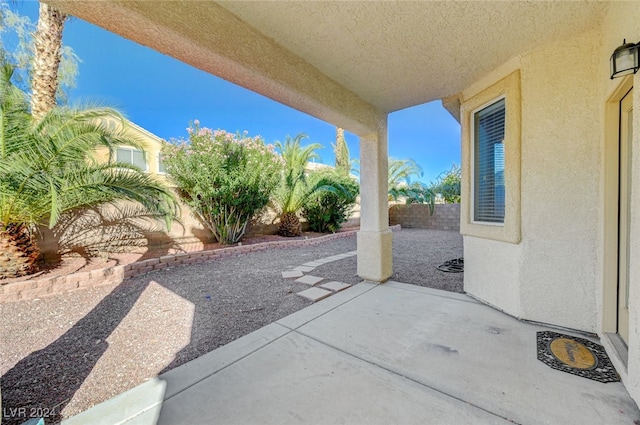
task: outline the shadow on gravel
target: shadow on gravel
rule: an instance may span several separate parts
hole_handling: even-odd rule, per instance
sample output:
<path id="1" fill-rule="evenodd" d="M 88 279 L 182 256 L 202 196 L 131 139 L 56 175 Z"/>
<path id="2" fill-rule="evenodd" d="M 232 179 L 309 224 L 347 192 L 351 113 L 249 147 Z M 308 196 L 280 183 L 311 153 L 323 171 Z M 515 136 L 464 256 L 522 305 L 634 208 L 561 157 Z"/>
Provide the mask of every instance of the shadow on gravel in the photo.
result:
<path id="1" fill-rule="evenodd" d="M 119 285 L 70 329 L 58 339 L 43 349 L 32 353 L 20 361 L 0 378 L 2 389 L 2 425 L 21 425 L 31 417 L 46 417 L 46 424 L 58 423 L 62 419 L 61 412 L 85 380 L 108 347 L 107 339 L 129 312 L 147 285 Z M 46 404 L 40 398 L 46 395 Z"/>
<path id="2" fill-rule="evenodd" d="M 161 371 L 159 375 L 184 364 L 280 319 L 312 303 L 296 295 L 294 282 L 274 284 L 283 280 L 279 277 L 249 278 L 243 274 L 236 276 L 218 276 L 210 269 L 205 273 L 200 274 L 206 278 L 190 277 L 188 285 L 166 279 L 156 274 L 154 281 L 194 305 L 190 339 L 188 344 L 177 352 L 171 362 Z"/>

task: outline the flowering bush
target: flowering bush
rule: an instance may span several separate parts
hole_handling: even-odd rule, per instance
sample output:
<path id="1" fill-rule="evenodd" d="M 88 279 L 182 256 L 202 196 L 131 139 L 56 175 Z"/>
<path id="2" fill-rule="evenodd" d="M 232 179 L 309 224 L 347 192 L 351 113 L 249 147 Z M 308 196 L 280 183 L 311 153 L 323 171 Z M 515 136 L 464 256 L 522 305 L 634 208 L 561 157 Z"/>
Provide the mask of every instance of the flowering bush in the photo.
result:
<path id="1" fill-rule="evenodd" d="M 283 161 L 272 145 L 266 145 L 260 137 L 248 137 L 247 133 L 235 135 L 222 130 L 216 130 L 200 127 L 200 123 L 196 120 L 187 128 L 188 140 L 174 140 L 163 149 L 162 157 L 170 177 L 178 187 L 180 196 L 193 212 L 210 230 L 220 243 L 230 244 L 239 241 L 245 232 L 248 221 L 268 203 L 271 194 L 279 182 Z"/>

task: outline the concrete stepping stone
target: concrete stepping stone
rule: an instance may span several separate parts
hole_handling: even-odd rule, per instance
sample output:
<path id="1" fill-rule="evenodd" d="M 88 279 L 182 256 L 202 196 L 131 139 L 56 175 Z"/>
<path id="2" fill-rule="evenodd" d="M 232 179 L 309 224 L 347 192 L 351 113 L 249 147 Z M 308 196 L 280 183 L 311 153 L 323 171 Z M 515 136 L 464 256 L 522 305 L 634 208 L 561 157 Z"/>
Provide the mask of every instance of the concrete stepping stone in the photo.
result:
<path id="1" fill-rule="evenodd" d="M 290 271 L 286 271 L 282 272 L 282 277 L 286 279 L 289 278 L 296 278 L 301 277 L 303 276 L 303 272 L 298 270 L 288 270 Z"/>
<path id="2" fill-rule="evenodd" d="M 324 260 L 327 260 L 331 262 L 336 261 L 342 259 L 340 258 L 343 258 L 338 255 L 336 255 L 328 257 Z"/>
<path id="3" fill-rule="evenodd" d="M 322 258 L 324 259 L 320 259 L 315 261 L 316 263 L 320 263 L 322 265 L 326 264 L 333 261 L 333 260 L 328 259 L 326 258 Z"/>
<path id="4" fill-rule="evenodd" d="M 314 270 L 316 268 L 312 266 L 299 266 L 292 269 L 294 270 L 306 273 Z"/>
<path id="5" fill-rule="evenodd" d="M 332 292 L 319 288 L 313 287 L 297 293 L 297 295 L 310 300 L 316 302 L 325 298 L 333 294 Z"/>
<path id="6" fill-rule="evenodd" d="M 314 285 L 324 280 L 324 278 L 316 276 L 310 275 L 306 275 L 304 276 L 299 278 L 294 281 L 300 283 L 301 283 L 309 285 Z"/>
<path id="7" fill-rule="evenodd" d="M 325 264 L 318 261 L 314 261 L 312 262 L 308 262 L 303 264 L 303 266 L 311 267 L 315 267 Z"/>
<path id="8" fill-rule="evenodd" d="M 329 290 L 333 292 L 338 292 L 348 288 L 352 286 L 353 285 L 336 281 L 332 281 L 319 285 L 319 287 Z"/>

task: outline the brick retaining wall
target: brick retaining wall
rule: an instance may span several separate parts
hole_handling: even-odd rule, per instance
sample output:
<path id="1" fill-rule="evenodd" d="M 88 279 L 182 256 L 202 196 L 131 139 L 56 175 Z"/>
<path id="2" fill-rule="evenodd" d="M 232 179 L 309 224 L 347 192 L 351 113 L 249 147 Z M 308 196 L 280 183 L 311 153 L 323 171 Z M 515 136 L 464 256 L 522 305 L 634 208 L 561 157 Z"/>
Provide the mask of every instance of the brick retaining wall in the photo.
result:
<path id="1" fill-rule="evenodd" d="M 68 275 L 20 281 L 0 285 L 0 303 L 5 302 L 25 300 L 71 292 L 85 288 L 121 283 L 125 279 L 153 271 L 173 266 L 191 264 L 240 255 L 244 253 L 262 251 L 269 249 L 303 246 L 314 246 L 331 240 L 345 238 L 355 235 L 356 231 L 352 230 L 323 236 L 315 238 L 268 242 L 223 248 L 213 250 L 183 253 L 150 259 L 126 265 L 113 266 L 86 272 L 81 272 Z M 391 230 L 399 230 L 400 226 L 394 226 Z"/>
<path id="2" fill-rule="evenodd" d="M 403 227 L 410 228 L 422 228 L 436 230 L 451 230 L 460 231 L 460 204 L 436 204 L 433 216 L 429 214 L 429 210 L 428 205 L 420 204 L 412 204 L 410 205 L 394 205 L 389 208 L 389 221 L 391 225 L 399 224 Z"/>

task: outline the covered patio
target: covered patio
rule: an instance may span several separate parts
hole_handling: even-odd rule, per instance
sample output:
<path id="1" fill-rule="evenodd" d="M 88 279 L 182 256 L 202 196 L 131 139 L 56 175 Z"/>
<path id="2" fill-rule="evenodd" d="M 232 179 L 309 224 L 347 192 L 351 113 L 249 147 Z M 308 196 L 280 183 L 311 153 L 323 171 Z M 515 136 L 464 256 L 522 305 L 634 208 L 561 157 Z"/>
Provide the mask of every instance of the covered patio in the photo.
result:
<path id="1" fill-rule="evenodd" d="M 439 98 L 462 126 L 461 232 L 464 236 L 465 292 L 518 318 L 599 335 L 634 402 L 640 401 L 640 216 L 637 212 L 640 195 L 640 174 L 627 172 L 640 165 L 640 108 L 640 90 L 633 90 L 637 67 L 622 79 L 610 79 L 609 58 L 622 41 L 640 39 L 640 10 L 635 2 L 440 1 L 412 2 L 105 1 L 44 0 L 66 12 L 359 135 L 360 141 L 361 183 L 361 228 L 357 238 L 358 275 L 367 281 L 383 283 L 393 275 L 392 234 L 388 225 L 387 180 L 387 114 Z M 182 393 L 167 387 L 160 422 L 172 423 L 171 414 L 210 414 L 207 405 L 216 406 L 218 415 L 240 402 L 235 415 L 248 415 L 253 409 L 245 407 L 262 393 L 282 397 L 255 411 L 282 412 L 311 413 L 307 400 L 318 400 L 316 412 L 378 412 L 399 418 L 401 402 L 387 402 L 401 385 L 411 385 L 449 403 L 442 414 L 462 414 L 469 409 L 489 420 L 512 420 L 518 423 L 570 423 L 614 423 L 635 410 L 619 384 L 595 385 L 543 369 L 528 346 L 534 340 L 518 337 L 530 326 L 474 302 L 434 296 L 451 308 L 443 311 L 428 294 L 396 288 L 393 283 L 375 288 L 366 283 L 364 294 L 298 328 L 272 324 L 280 337 L 247 357 L 226 359 L 235 363 Z M 327 380 L 319 373 L 314 379 L 288 382 L 297 366 L 310 375 L 322 361 L 311 362 L 302 347 L 306 344 L 336 356 L 329 364 L 376 368 L 369 378 L 395 383 L 393 387 L 357 386 L 345 396 L 354 403 L 338 404 L 335 399 L 349 379 Z M 284 372 L 282 376 L 247 376 L 253 358 Z M 496 314 L 511 325 L 510 332 L 492 335 L 485 332 Z M 179 408 L 177 401 L 190 392 L 208 400 L 193 409 Z M 424 314 L 413 326 L 424 326 L 424 330 L 399 326 L 404 315 Z M 234 388 L 244 395 L 255 388 L 254 398 L 225 399 L 225 394 Z M 268 386 L 280 378 L 290 392 L 286 395 Z M 297 353 L 298 361 L 277 363 L 286 354 Z M 494 123 L 492 138 L 476 129 Z M 416 402 L 409 411 L 421 412 L 426 404 Z M 462 418 L 444 418 L 441 422 L 460 423 Z M 393 363 L 393 356 L 404 356 L 402 362 Z M 478 155 L 481 145 L 490 154 Z M 396 294 L 411 294 L 406 301 Z M 299 348 L 284 350 L 285 343 Z"/>
<path id="2" fill-rule="evenodd" d="M 142 425 L 215 423 L 224 424 L 338 424 L 510 424 L 589 424 L 628 425 L 640 423 L 640 412 L 620 382 L 602 383 L 552 369 L 536 358 L 536 332 L 558 330 L 522 322 L 463 295 L 395 282 L 379 285 L 363 282 L 347 290 L 295 313 L 65 421 L 63 425 L 100 424 Z"/>

